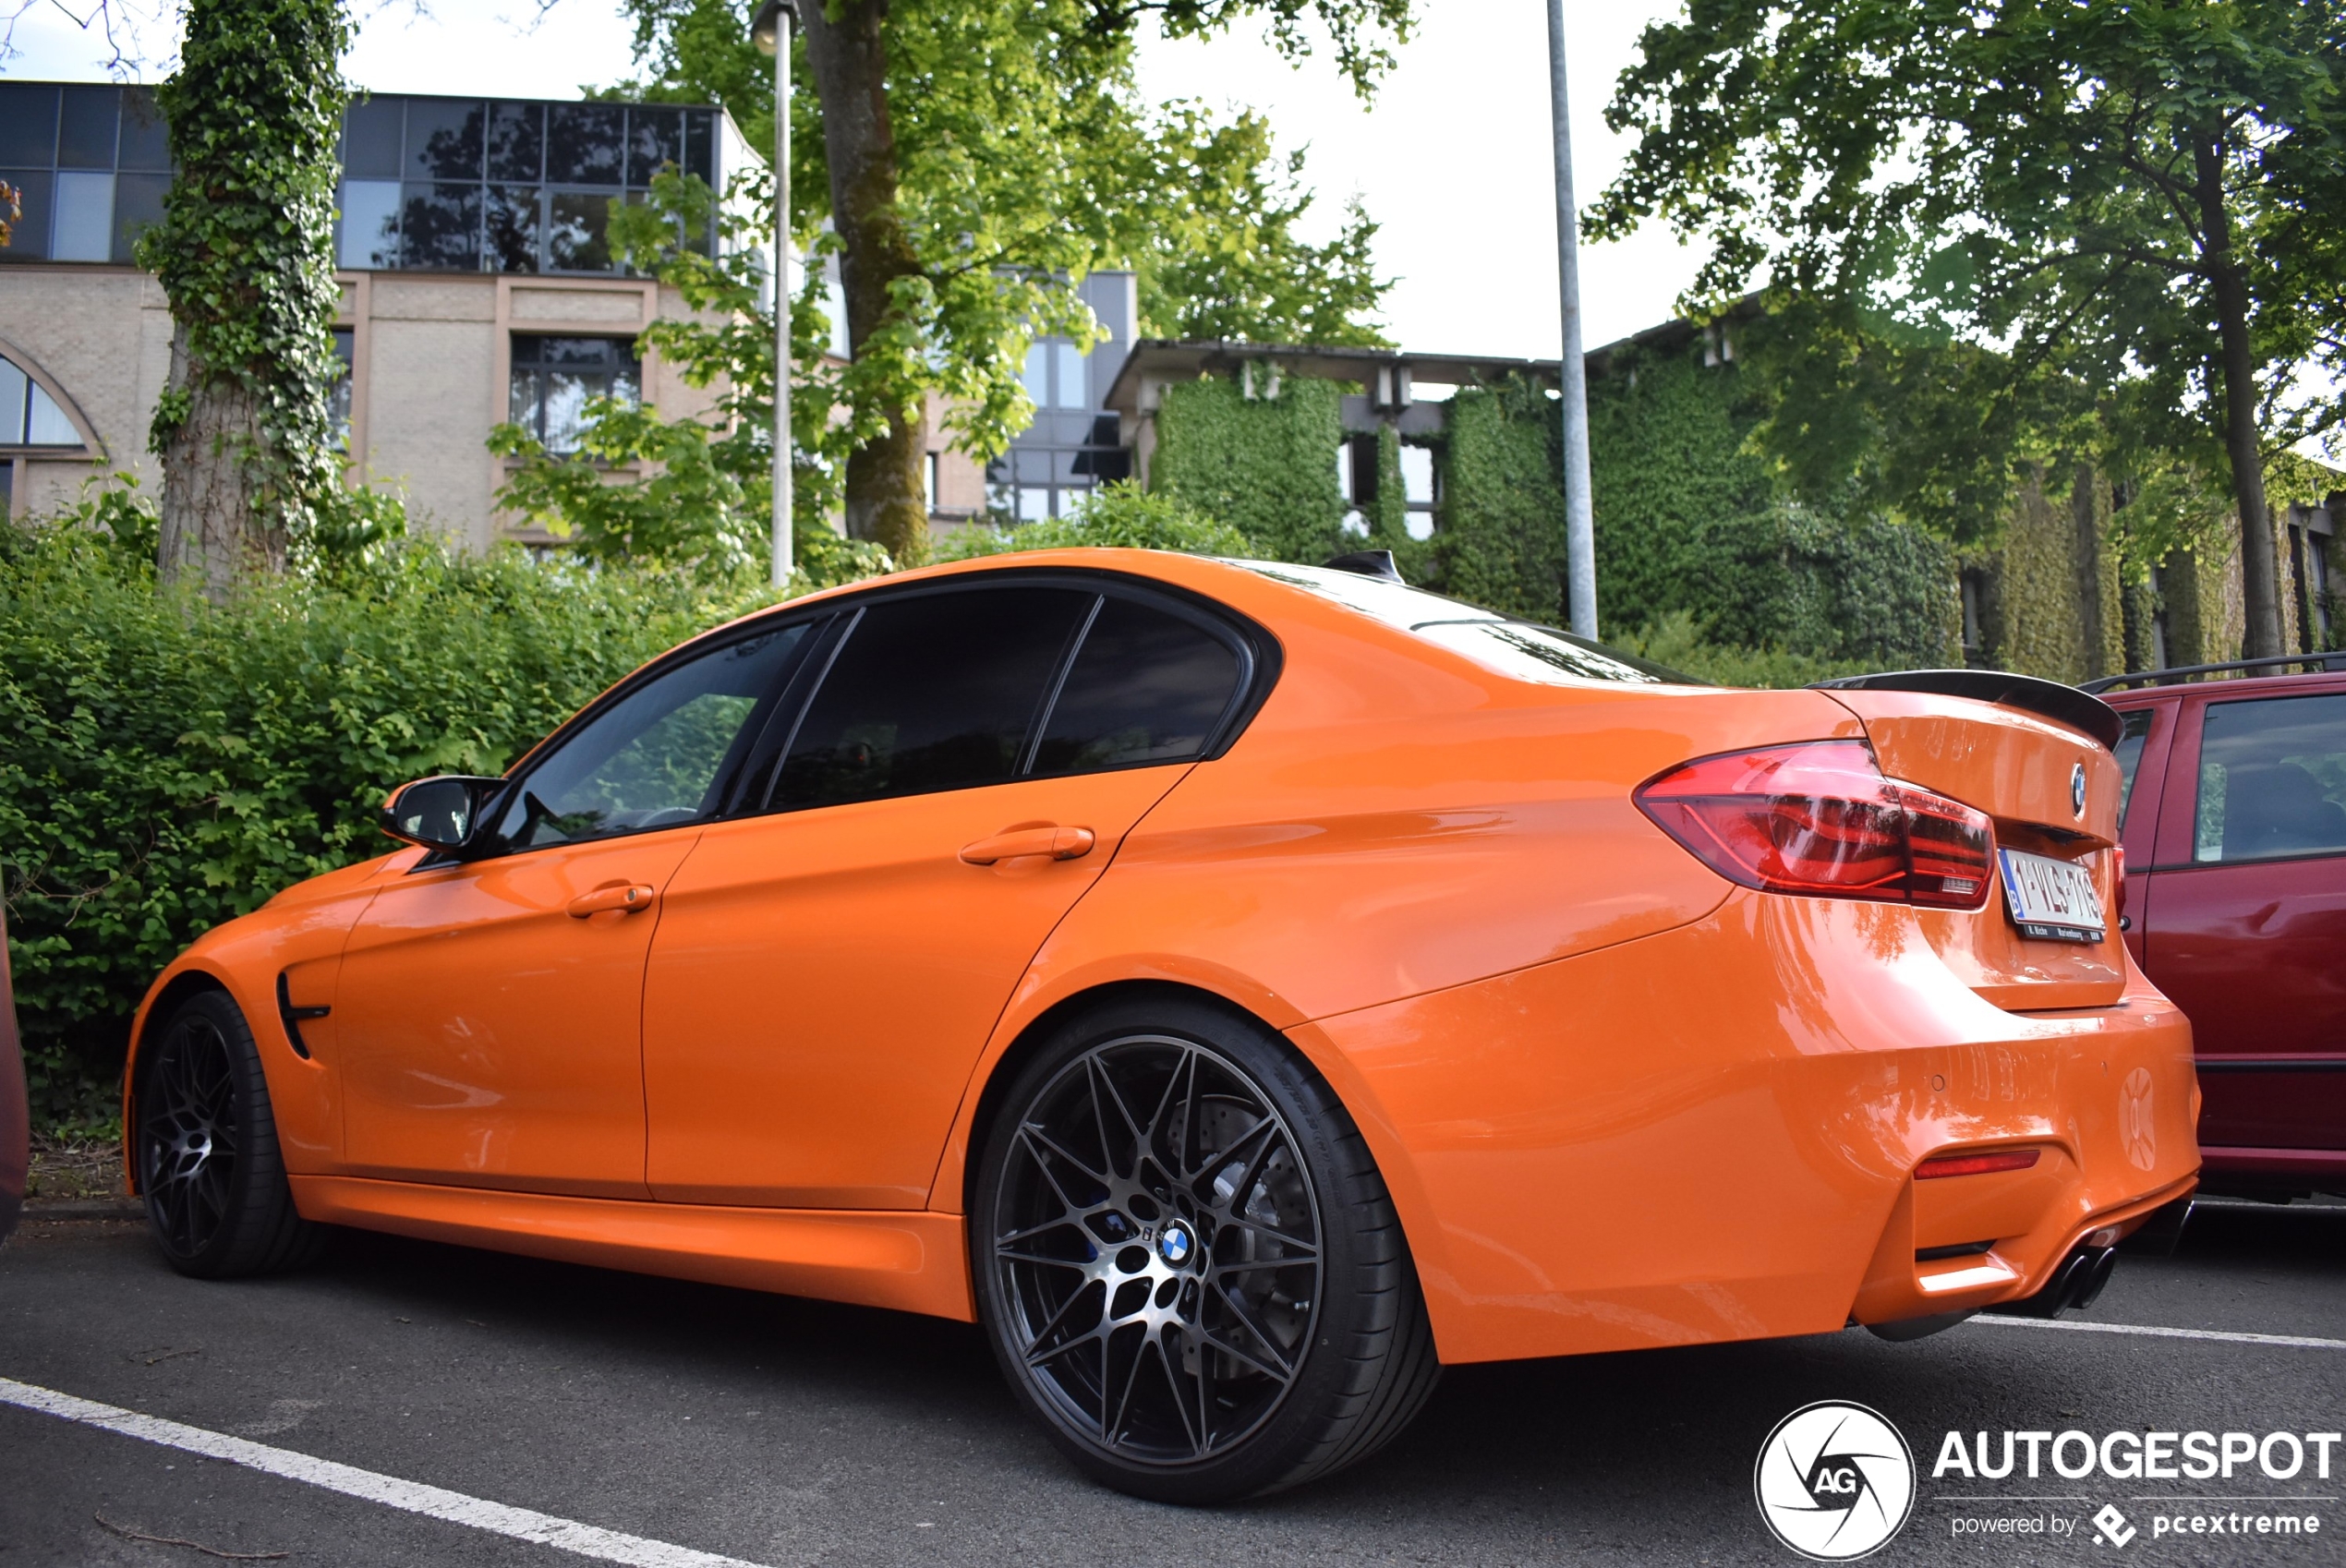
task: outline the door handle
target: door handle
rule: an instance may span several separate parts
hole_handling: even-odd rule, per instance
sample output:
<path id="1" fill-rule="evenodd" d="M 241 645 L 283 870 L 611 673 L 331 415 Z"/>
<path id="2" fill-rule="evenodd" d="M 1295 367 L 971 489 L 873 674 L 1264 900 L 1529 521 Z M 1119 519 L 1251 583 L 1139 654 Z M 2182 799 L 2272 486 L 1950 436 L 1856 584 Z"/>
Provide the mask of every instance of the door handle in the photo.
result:
<path id="1" fill-rule="evenodd" d="M 600 912 L 614 911 L 623 913 L 631 912 L 649 907 L 655 896 L 655 888 L 646 885 L 624 885 L 601 887 L 574 898 L 565 907 L 570 917 L 583 920 Z"/>
<path id="2" fill-rule="evenodd" d="M 1069 827 L 1048 823 L 1021 825 L 966 845 L 960 851 L 961 861 L 976 865 L 989 865 L 1002 860 L 1029 856 L 1044 856 L 1061 861 L 1079 859 L 1094 848 L 1097 837 L 1088 827 Z"/>

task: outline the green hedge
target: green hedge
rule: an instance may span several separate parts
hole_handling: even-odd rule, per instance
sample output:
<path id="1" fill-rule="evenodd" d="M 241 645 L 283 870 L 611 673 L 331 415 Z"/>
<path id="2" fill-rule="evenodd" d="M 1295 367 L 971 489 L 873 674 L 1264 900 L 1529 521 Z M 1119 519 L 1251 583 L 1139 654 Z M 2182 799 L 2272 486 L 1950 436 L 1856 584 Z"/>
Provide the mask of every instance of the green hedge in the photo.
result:
<path id="1" fill-rule="evenodd" d="M 158 591 L 138 549 L 114 549 L 103 536 L 62 527 L 33 535 L 0 528 L 0 726 L 13 740 L 0 757 L 0 883 L 7 901 L 14 974 L 37 1116 L 46 1124 L 104 1116 L 131 1010 L 156 971 L 203 929 L 254 908 L 288 883 L 385 850 L 372 815 L 390 785 L 435 771 L 497 772 L 582 704 L 654 653 L 768 597 L 761 585 L 710 588 L 671 577 L 537 565 L 516 551 L 465 559 L 425 544 L 394 543 L 369 564 L 323 578 L 266 581 L 225 607 Z"/>

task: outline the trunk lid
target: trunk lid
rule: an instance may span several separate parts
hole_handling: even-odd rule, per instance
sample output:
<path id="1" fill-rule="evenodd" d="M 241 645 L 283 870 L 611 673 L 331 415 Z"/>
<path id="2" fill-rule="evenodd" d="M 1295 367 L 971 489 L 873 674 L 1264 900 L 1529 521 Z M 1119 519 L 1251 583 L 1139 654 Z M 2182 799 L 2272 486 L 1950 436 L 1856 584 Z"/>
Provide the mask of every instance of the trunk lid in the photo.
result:
<path id="1" fill-rule="evenodd" d="M 1883 774 L 1937 791 L 1988 814 L 1994 820 L 1997 847 L 2074 863 L 2089 875 L 2106 918 L 2100 941 L 2089 943 L 2024 936 L 2010 912 L 2001 855 L 1988 904 L 1977 911 L 1917 910 L 1920 928 L 1941 956 L 1980 996 L 2005 1009 L 2032 1011 L 2115 1006 L 2126 984 L 2114 863 L 2122 771 L 2109 749 L 2078 730 L 2034 714 L 1970 698 L 1919 692 L 1844 688 L 1828 693 L 1861 720 Z M 2082 775 L 2084 805 L 2079 809 L 2073 790 Z"/>

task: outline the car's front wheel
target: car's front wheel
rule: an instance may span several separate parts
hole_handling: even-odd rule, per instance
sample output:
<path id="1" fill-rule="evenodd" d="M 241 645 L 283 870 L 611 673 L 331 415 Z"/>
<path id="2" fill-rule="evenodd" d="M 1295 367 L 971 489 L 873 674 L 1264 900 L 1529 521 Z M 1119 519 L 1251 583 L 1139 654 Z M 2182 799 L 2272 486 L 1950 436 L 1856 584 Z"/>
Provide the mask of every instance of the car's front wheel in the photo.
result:
<path id="1" fill-rule="evenodd" d="M 172 1267 L 193 1277 L 222 1278 L 274 1272 L 314 1257 L 327 1232 L 301 1220 L 295 1208 L 280 1152 L 266 1080 L 250 1029 L 235 1002 L 224 993 L 207 990 L 182 1001 L 143 1055 L 135 1099 L 135 1155 L 140 1188 L 154 1234 Z"/>
<path id="2" fill-rule="evenodd" d="M 1110 1486 L 1161 1501 L 1203 1503 L 1254 1495 L 1319 1477 L 1364 1457 L 1398 1433 L 1422 1405 L 1439 1374 L 1429 1322 L 1397 1214 L 1364 1141 L 1331 1090 L 1288 1043 L 1253 1020 L 1198 1000 L 1170 997 L 1111 1004 L 1062 1026 L 1015 1078 L 979 1165 L 969 1223 L 981 1310 L 1006 1375 L 1065 1453 Z"/>

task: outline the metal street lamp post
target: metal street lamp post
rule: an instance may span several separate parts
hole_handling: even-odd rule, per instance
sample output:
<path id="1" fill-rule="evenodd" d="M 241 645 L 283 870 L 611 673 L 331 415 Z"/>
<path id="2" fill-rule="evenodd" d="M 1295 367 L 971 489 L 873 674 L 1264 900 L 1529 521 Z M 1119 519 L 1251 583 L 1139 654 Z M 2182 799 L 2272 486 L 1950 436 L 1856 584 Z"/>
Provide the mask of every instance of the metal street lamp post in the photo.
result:
<path id="1" fill-rule="evenodd" d="M 790 403 L 792 362 L 791 319 L 791 36 L 796 18 L 796 0 L 765 0 L 751 28 L 756 47 L 774 58 L 776 223 L 774 251 L 776 333 L 770 582 L 776 588 L 787 585 L 795 569 L 792 528 L 792 447 Z"/>
<path id="2" fill-rule="evenodd" d="M 1562 397 L 1569 616 L 1571 629 L 1582 637 L 1596 638 L 1598 628 L 1587 407 L 1577 246 L 1577 223 L 1568 118 L 1563 0 L 1548 0 L 1548 19 L 1563 334 L 1560 382 Z"/>

